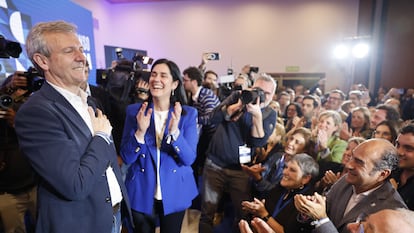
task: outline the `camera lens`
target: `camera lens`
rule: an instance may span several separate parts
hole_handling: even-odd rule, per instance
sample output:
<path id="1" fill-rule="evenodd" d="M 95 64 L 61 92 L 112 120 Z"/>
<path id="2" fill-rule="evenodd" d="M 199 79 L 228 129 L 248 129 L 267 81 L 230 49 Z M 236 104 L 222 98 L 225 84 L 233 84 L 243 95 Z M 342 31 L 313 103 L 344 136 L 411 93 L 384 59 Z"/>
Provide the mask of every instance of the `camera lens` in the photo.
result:
<path id="1" fill-rule="evenodd" d="M 13 101 L 13 99 L 8 95 L 1 95 L 0 98 L 0 108 L 6 109 L 12 105 Z"/>
<path id="2" fill-rule="evenodd" d="M 243 90 L 241 94 L 240 98 L 243 104 L 248 104 L 252 102 L 255 98 L 254 94 L 250 91 L 246 90 Z M 257 96 L 256 97 L 257 99 Z"/>

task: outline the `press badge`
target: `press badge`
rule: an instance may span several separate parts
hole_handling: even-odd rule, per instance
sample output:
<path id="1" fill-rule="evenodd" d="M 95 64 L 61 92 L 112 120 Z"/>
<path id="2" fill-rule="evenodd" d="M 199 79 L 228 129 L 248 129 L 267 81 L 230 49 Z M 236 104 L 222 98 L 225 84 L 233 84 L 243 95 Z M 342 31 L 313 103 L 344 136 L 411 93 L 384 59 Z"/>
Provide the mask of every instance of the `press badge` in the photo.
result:
<path id="1" fill-rule="evenodd" d="M 239 160 L 240 164 L 246 164 L 251 162 L 251 148 L 247 147 L 246 143 L 245 145 L 239 146 Z"/>

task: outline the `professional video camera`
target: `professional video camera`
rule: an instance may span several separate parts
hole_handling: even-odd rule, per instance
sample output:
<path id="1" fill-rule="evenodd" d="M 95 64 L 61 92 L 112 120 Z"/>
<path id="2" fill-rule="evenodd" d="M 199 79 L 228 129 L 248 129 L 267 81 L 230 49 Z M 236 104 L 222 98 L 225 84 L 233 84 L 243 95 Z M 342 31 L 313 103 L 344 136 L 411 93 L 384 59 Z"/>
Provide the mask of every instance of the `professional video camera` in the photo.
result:
<path id="1" fill-rule="evenodd" d="M 18 58 L 20 54 L 22 51 L 22 49 L 19 43 L 11 41 L 5 39 L 3 35 L 0 35 L 0 58 L 9 58 L 11 57 Z"/>
<path id="2" fill-rule="evenodd" d="M 135 62 L 139 61 L 140 62 L 145 65 L 151 65 L 153 61 L 153 58 L 149 57 L 150 56 L 143 55 L 139 53 L 136 53 L 134 57 L 131 59 Z"/>
<path id="3" fill-rule="evenodd" d="M 102 82 L 98 82 L 98 84 L 102 85 L 108 92 L 111 98 L 117 101 L 124 102 L 130 102 L 133 96 L 135 96 L 137 91 L 135 87 L 136 82 L 141 79 L 147 82 L 149 82 L 150 72 L 143 70 L 135 65 L 133 60 L 120 60 L 116 66 L 112 69 L 106 71 L 105 75 L 105 79 L 101 79 Z"/>

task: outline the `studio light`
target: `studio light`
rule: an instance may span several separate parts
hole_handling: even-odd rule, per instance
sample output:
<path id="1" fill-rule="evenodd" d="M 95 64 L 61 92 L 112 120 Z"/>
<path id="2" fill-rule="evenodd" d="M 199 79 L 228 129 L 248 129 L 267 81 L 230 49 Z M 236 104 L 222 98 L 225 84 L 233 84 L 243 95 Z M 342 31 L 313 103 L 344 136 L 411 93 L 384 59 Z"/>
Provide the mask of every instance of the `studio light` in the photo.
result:
<path id="1" fill-rule="evenodd" d="M 342 59 L 347 58 L 349 54 L 349 50 L 347 46 L 344 44 L 341 44 L 337 45 L 334 49 L 333 53 L 335 58 L 338 59 Z"/>
<path id="2" fill-rule="evenodd" d="M 357 36 L 353 37 L 348 37 L 343 39 L 338 45 L 334 47 L 333 54 L 335 59 L 343 60 L 344 59 L 361 59 L 366 57 L 369 55 L 370 49 L 369 41 L 370 37 L 368 36 Z"/>
<path id="3" fill-rule="evenodd" d="M 369 51 L 369 45 L 367 43 L 363 42 L 359 42 L 353 46 L 352 50 L 352 54 L 354 58 L 358 58 L 359 59 L 364 58 L 368 55 Z"/>

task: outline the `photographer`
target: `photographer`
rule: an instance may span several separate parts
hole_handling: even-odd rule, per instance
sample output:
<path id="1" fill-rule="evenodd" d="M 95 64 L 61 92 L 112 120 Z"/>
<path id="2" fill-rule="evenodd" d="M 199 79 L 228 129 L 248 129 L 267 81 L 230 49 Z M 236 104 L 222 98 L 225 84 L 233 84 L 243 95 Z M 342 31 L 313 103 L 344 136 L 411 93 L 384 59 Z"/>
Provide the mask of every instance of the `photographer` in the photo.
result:
<path id="1" fill-rule="evenodd" d="M 252 90 L 242 93 L 242 91 L 234 91 L 222 104 L 215 108 L 210 122 L 217 125 L 217 129 L 210 143 L 207 153 L 207 158 L 205 164 L 203 173 L 202 204 L 202 211 L 199 229 L 201 233 L 213 231 L 213 218 L 216 211 L 218 203 L 221 198 L 224 191 L 228 191 L 235 207 L 236 221 L 234 225 L 235 230 L 237 227 L 237 222 L 245 215 L 242 211 L 240 203 L 244 200 L 249 199 L 251 194 L 248 175 L 242 171 L 240 163 L 249 163 L 251 159 L 251 153 L 248 151 L 254 151 L 254 147 L 259 147 L 266 144 L 268 137 L 272 133 L 276 119 L 276 113 L 267 107 L 273 97 L 276 88 L 276 84 L 272 77 L 264 74 L 256 79 Z"/>
<path id="2" fill-rule="evenodd" d="M 25 220 L 25 216 L 28 212 L 33 220 L 36 213 L 36 182 L 34 173 L 27 159 L 22 155 L 17 138 L 14 126 L 15 115 L 19 108 L 28 98 L 27 79 L 22 72 L 17 71 L 6 79 L 1 85 L 0 96 L 9 98 L 12 101 L 2 102 L 0 106 L 0 214 L 4 232 L 26 232 Z"/>
<path id="3" fill-rule="evenodd" d="M 105 89 L 108 95 L 110 112 L 107 115 L 113 127 L 112 133 L 118 156 L 119 154 L 121 140 L 125 122 L 125 115 L 127 106 L 134 103 L 141 103 L 147 100 L 149 96 L 149 84 L 148 86 L 149 73 L 141 70 L 134 65 L 134 61 L 125 59 L 121 59 L 114 63 L 114 67 L 109 70 Z"/>

